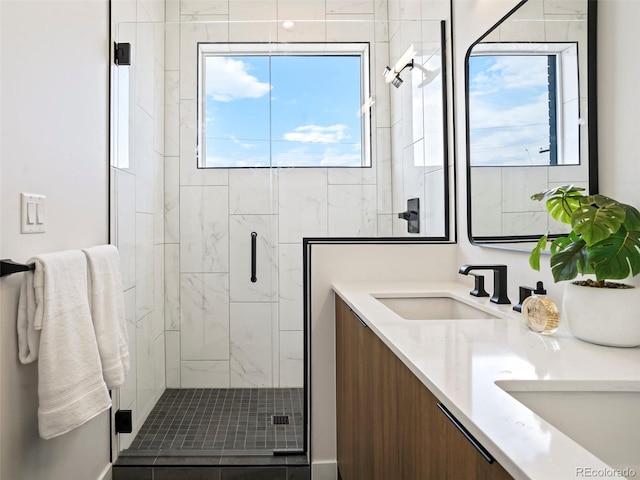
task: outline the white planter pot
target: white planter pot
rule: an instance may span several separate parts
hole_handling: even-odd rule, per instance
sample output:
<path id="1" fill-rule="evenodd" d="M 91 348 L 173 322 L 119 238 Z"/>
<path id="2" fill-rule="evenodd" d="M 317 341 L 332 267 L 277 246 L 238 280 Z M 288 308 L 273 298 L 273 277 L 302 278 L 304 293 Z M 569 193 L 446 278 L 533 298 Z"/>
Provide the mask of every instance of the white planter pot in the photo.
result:
<path id="1" fill-rule="evenodd" d="M 568 327 L 572 334 L 582 340 L 595 344 L 618 347 L 634 347 L 640 345 L 640 288 L 619 289 L 605 288 L 597 288 L 566 283 L 562 305 L 562 320 L 567 322 Z"/>

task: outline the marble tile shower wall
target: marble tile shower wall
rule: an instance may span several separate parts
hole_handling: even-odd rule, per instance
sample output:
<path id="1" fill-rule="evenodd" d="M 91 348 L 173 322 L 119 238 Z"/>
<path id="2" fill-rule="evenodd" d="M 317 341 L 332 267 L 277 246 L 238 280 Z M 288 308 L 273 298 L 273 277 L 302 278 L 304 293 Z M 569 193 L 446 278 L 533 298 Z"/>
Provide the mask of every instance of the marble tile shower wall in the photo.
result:
<path id="1" fill-rule="evenodd" d="M 196 42 L 368 41 L 371 45 L 372 72 L 381 71 L 388 62 L 388 37 L 384 22 L 387 18 L 387 2 L 376 0 L 357 1 L 313 0 L 303 2 L 276 0 L 244 1 L 212 1 L 167 0 L 165 76 L 165 321 L 167 387 L 247 387 L 264 386 L 301 387 L 303 380 L 302 238 L 317 236 L 391 236 L 392 229 L 390 137 L 388 87 L 376 78 L 371 79 L 376 105 L 372 117 L 374 146 L 373 169 L 251 169 L 197 170 L 196 166 Z M 258 283 L 250 283 L 250 234 L 258 231 L 257 258 Z M 289 19 L 306 20 L 300 29 L 284 30 L 278 23 Z"/>
<path id="2" fill-rule="evenodd" d="M 497 167 L 473 168 L 473 185 L 481 187 L 474 195 L 473 233 L 477 236 L 495 236 L 497 231 L 504 235 L 517 235 L 524 231 L 566 231 L 566 226 L 550 218 L 541 202 L 534 202 L 521 194 L 524 184 L 528 192 L 536 192 L 569 183 L 588 189 L 588 174 L 587 161 L 579 165 L 559 168 Z M 523 37 L 531 41 L 561 42 L 578 38 L 578 51 L 586 51 L 587 39 L 586 22 L 574 20 L 586 18 L 586 2 L 570 2 L 555 0 L 530 0 L 513 15 L 517 22 L 506 22 L 486 39 L 487 42 L 522 41 Z M 587 112 L 587 75 L 579 75 L 580 93 L 563 91 L 565 108 L 578 109 L 568 105 L 580 103 L 580 112 Z M 580 152 L 587 152 L 587 124 L 581 127 Z M 586 57 L 580 59 L 579 72 L 587 72 Z"/>
<path id="3" fill-rule="evenodd" d="M 449 2 L 440 0 L 388 0 L 390 60 L 393 64 L 412 43 L 418 52 L 413 61 L 422 67 L 402 72 L 405 83 L 400 89 L 390 88 L 390 138 L 386 140 L 392 145 L 392 196 L 393 212 L 406 211 L 408 198 L 420 198 L 420 213 L 421 235 L 435 237 L 444 236 L 445 208 L 443 201 L 444 196 L 443 137 L 442 75 L 431 83 L 419 88 L 410 88 L 423 82 L 423 71 L 434 71 L 441 68 L 442 56 L 440 20 L 450 19 Z M 393 236 L 407 236 L 407 223 L 395 215 L 391 219 Z M 449 178 L 453 178 L 453 157 L 450 156 L 448 164 Z M 444 33 L 450 37 L 448 24 Z M 409 75 L 411 82 L 406 81 Z"/>
<path id="4" fill-rule="evenodd" d="M 123 0 L 112 3 L 112 18 L 115 38 L 120 42 L 129 42 L 132 46 L 132 64 L 128 68 L 130 86 L 128 112 L 115 110 L 116 121 L 129 124 L 129 157 L 115 159 L 111 168 L 113 203 L 112 240 L 119 248 L 122 264 L 126 317 L 128 330 L 131 367 L 125 383 L 119 393 L 119 408 L 133 410 L 134 435 L 120 435 L 120 448 L 127 448 L 151 410 L 166 388 L 164 316 L 164 249 L 164 24 L 164 1 Z"/>

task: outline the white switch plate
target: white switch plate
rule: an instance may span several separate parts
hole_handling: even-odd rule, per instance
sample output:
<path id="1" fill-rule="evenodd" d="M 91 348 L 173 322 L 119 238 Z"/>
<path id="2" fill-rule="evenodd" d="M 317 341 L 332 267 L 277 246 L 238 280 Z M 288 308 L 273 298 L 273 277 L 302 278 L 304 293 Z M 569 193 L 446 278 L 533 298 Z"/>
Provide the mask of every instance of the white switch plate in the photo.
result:
<path id="1" fill-rule="evenodd" d="M 29 223 L 28 214 L 29 210 L 35 213 L 39 209 L 44 212 L 46 197 L 47 196 L 27 193 L 21 193 L 21 233 L 25 234 L 34 233 L 45 233 L 45 222 L 39 223 L 38 222 L 36 217 L 35 222 Z"/>

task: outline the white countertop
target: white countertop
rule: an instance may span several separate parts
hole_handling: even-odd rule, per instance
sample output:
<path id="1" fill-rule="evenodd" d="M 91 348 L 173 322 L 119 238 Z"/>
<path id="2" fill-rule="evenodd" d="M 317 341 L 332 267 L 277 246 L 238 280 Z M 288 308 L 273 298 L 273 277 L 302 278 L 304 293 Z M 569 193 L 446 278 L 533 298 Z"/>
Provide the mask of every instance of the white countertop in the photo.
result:
<path id="1" fill-rule="evenodd" d="M 500 387 L 497 382 L 509 390 L 538 391 L 595 391 L 640 392 L 640 348 L 614 348 L 589 344 L 573 337 L 563 325 L 552 335 L 539 335 L 528 330 L 519 314 L 511 310 L 513 305 L 495 305 L 487 299 L 469 296 L 469 286 L 455 283 L 348 283 L 338 282 L 333 285 L 334 290 L 354 311 L 489 451 L 515 479 L 558 480 L 588 477 L 587 473 L 612 468 L 529 409 Z M 470 320 L 405 320 L 376 300 L 374 296 L 418 296 L 425 295 L 447 295 L 491 311 L 501 318 Z M 622 478 L 609 474 L 594 478 Z M 640 464 L 640 444 L 636 467 Z M 616 408 L 616 405 L 607 405 L 602 408 Z"/>

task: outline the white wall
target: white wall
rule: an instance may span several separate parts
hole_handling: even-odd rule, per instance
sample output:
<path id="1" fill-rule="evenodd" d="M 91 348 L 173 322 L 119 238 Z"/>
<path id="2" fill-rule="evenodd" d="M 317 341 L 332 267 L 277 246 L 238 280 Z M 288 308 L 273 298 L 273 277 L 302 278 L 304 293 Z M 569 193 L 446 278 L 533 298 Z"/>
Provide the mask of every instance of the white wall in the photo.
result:
<path id="1" fill-rule="evenodd" d="M 77 1 L 3 0 L 0 4 L 0 103 L 1 219 L 0 243 L 2 258 L 24 261 L 37 254 L 72 248 L 79 248 L 107 242 L 108 170 L 108 68 L 109 34 L 107 0 Z M 21 274 L 0 280 L 1 317 L 0 330 L 0 477 L 4 480 L 37 480 L 98 479 L 109 473 L 109 413 L 104 413 L 68 434 L 46 441 L 39 438 L 37 430 L 37 364 L 21 365 L 17 356 L 16 311 Z M 21 235 L 19 225 L 20 191 L 47 195 L 47 232 L 42 234 Z"/>
<path id="2" fill-rule="evenodd" d="M 618 200 L 638 206 L 640 205 L 640 189 L 637 184 L 640 176 L 640 101 L 637 91 L 640 77 L 640 67 L 637 62 L 630 61 L 638 56 L 635 52 L 640 42 L 640 31 L 636 22 L 640 15 L 640 2 L 620 0 L 603 0 L 599 2 L 598 25 L 598 82 L 600 191 L 604 194 L 613 196 Z"/>

